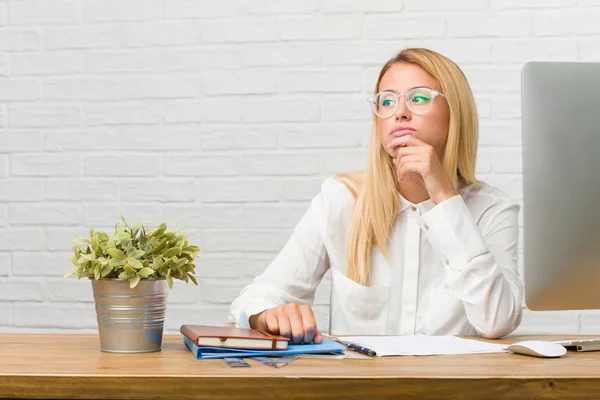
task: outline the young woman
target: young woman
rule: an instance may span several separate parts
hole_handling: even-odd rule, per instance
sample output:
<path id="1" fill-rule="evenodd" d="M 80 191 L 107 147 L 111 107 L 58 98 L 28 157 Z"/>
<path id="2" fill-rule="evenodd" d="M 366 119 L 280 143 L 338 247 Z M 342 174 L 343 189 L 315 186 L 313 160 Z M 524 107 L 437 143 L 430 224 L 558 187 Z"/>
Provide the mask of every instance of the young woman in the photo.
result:
<path id="1" fill-rule="evenodd" d="M 326 180 L 285 246 L 265 271 L 246 287 L 232 304 L 230 318 L 240 326 L 263 329 L 292 338 L 294 343 L 323 341 L 311 309 L 316 287 L 328 269 L 332 272 L 330 331 L 335 334 L 405 335 L 418 333 L 433 335 L 461 334 L 497 338 L 510 333 L 520 324 L 522 313 L 522 288 L 517 269 L 519 206 L 500 190 L 477 180 L 474 175 L 478 137 L 478 120 L 473 96 L 464 74 L 454 62 L 432 50 L 412 48 L 404 50 L 384 65 L 379 75 L 373 96 L 369 100 L 374 114 L 366 171 L 344 174 Z"/>

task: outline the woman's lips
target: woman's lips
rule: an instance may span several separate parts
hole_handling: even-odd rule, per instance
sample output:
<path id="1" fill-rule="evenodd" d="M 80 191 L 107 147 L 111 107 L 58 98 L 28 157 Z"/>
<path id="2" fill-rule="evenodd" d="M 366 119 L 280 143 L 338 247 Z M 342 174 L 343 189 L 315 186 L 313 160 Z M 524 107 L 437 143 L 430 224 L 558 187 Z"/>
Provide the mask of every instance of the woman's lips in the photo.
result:
<path id="1" fill-rule="evenodd" d="M 396 138 L 399 137 L 405 136 L 413 133 L 416 130 L 409 128 L 403 128 L 405 129 L 396 130 L 391 133 L 391 136 Z"/>

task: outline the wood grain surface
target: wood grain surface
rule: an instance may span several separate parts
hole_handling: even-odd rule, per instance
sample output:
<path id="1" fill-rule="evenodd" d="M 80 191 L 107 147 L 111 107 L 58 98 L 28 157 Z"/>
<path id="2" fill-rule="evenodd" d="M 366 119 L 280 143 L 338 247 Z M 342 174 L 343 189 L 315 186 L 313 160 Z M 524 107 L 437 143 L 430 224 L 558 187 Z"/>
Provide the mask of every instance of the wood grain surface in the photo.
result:
<path id="1" fill-rule="evenodd" d="M 162 352 L 140 354 L 116 354 L 100 352 L 98 335 L 52 335 L 0 334 L 0 398 L 129 399 L 359 399 L 425 398 L 430 399 L 534 399 L 573 399 L 600 398 L 600 352 L 570 352 L 561 359 L 544 359 L 504 353 L 496 354 L 415 357 L 411 356 L 376 358 L 371 360 L 299 359 L 279 370 L 249 359 L 252 368 L 230 368 L 221 360 L 196 360 L 185 346 L 179 334 L 164 336 Z M 509 343 L 534 337 L 510 337 L 499 341 Z M 562 337 L 540 337 L 546 339 L 577 338 L 577 336 Z"/>

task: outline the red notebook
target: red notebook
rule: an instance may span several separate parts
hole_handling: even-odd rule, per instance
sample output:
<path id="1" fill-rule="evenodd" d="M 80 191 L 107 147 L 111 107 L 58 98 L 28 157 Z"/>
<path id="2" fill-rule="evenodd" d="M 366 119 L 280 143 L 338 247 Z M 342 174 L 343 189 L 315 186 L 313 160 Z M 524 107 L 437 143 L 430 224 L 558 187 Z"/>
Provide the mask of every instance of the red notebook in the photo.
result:
<path id="1" fill-rule="evenodd" d="M 219 326 L 193 325 L 181 325 L 180 332 L 191 340 L 198 346 L 207 346 L 246 349 L 277 350 L 284 350 L 288 348 L 288 343 L 290 339 L 285 337 L 271 334 L 262 330 Z"/>

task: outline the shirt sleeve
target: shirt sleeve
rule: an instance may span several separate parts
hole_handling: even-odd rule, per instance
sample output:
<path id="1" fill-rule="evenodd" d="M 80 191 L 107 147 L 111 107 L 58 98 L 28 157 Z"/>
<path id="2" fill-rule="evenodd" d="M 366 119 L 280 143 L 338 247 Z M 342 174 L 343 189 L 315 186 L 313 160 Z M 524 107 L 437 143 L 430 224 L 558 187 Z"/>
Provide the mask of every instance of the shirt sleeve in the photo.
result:
<path id="1" fill-rule="evenodd" d="M 288 242 L 263 273 L 241 291 L 241 295 L 233 301 L 230 310 L 229 320 L 242 327 L 249 328 L 249 317 L 267 309 L 283 304 L 292 303 L 313 305 L 315 290 L 329 267 L 329 261 L 323 239 L 327 218 L 327 213 L 323 190 L 312 200 L 309 208 L 295 228 Z"/>
<path id="2" fill-rule="evenodd" d="M 519 205 L 506 199 L 498 199 L 485 209 L 477 224 L 460 194 L 438 204 L 423 216 L 420 223 L 434 249 L 441 255 L 445 263 L 446 278 L 449 286 L 455 295 L 463 301 L 467 317 L 472 325 L 484 338 L 499 338 L 512 332 L 519 326 L 522 316 L 522 286 L 518 271 L 518 221 Z"/>

